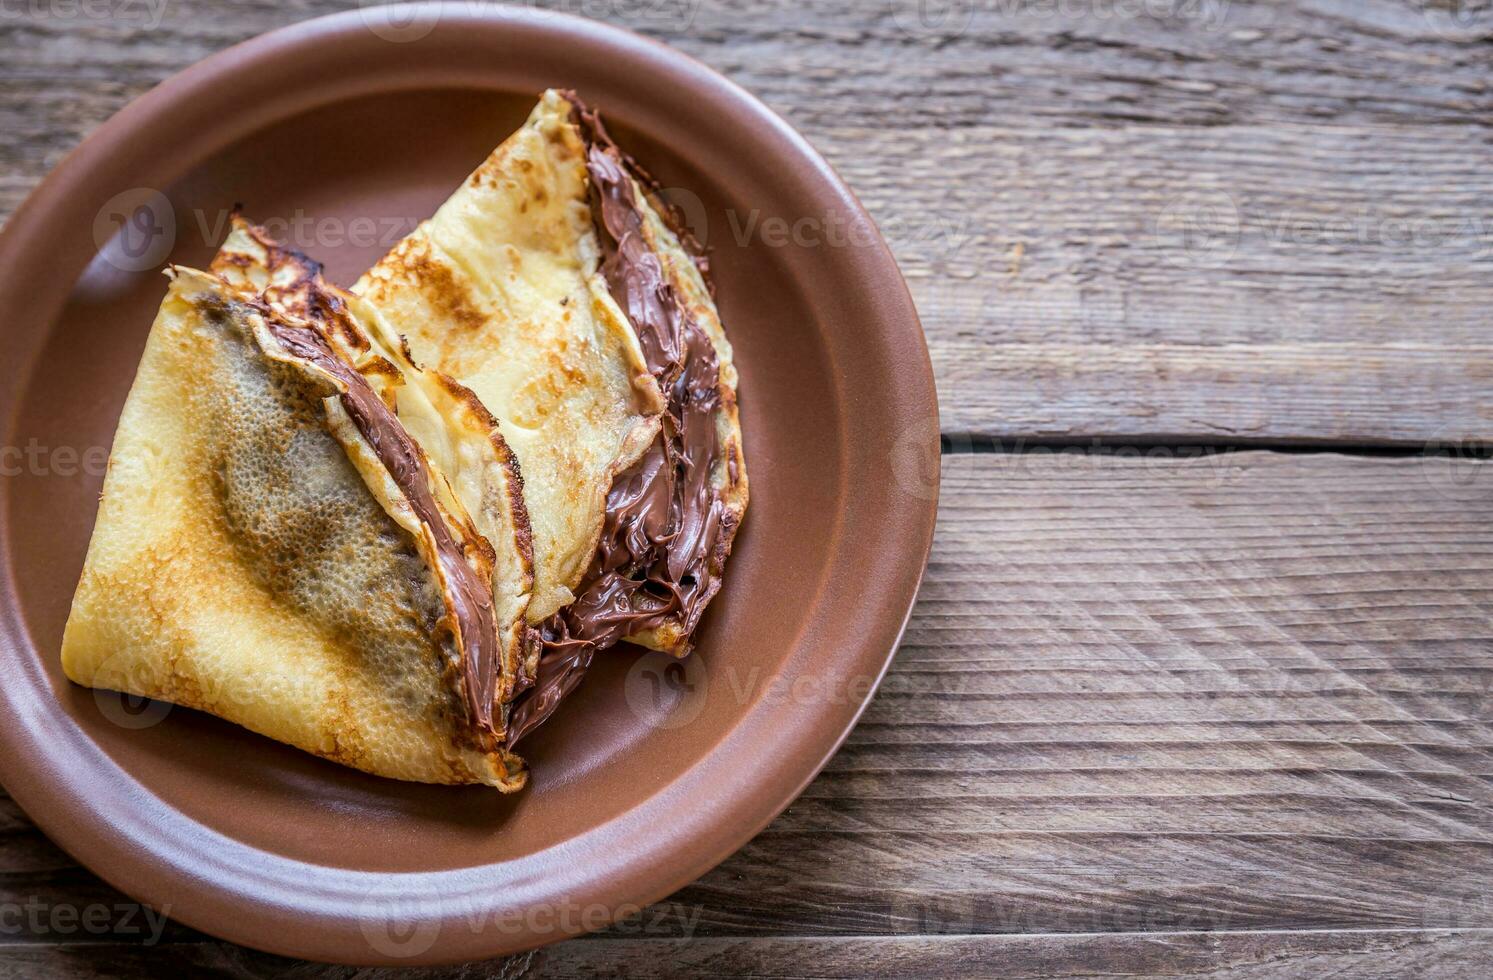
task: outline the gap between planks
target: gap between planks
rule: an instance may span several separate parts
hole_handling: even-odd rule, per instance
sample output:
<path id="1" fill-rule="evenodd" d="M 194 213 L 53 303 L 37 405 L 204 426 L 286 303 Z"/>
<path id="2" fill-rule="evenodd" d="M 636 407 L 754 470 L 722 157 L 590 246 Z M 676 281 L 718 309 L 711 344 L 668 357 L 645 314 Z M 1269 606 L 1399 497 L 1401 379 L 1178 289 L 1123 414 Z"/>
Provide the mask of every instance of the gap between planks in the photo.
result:
<path id="1" fill-rule="evenodd" d="M 1479 439 L 1432 440 L 1422 445 L 1271 438 L 1201 438 L 1184 434 L 1121 435 L 1097 434 L 1084 436 L 943 431 L 940 436 L 940 453 L 944 456 L 993 454 L 997 455 L 1048 454 L 1112 456 L 1120 458 L 1150 454 L 1182 459 L 1238 452 L 1258 451 L 1300 455 L 1327 454 L 1363 458 L 1399 459 L 1425 457 L 1483 461 L 1493 459 L 1493 442 Z"/>

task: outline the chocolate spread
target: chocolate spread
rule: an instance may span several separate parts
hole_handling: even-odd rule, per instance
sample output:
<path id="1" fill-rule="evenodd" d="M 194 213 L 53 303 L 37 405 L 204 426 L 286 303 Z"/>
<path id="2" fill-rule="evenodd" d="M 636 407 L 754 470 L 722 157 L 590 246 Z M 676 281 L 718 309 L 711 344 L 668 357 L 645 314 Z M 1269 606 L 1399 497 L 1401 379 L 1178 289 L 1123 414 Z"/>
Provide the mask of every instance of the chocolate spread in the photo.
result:
<path id="1" fill-rule="evenodd" d="M 334 354 L 325 339 L 312 328 L 289 324 L 265 310 L 264 320 L 272 336 L 286 352 L 325 371 L 345 387 L 339 398 L 353 424 L 377 455 L 419 519 L 432 530 L 438 562 L 444 578 L 462 653 L 462 686 L 470 719 L 481 744 L 503 736 L 504 719 L 494 717 L 499 657 L 499 644 L 490 587 L 466 561 L 464 546 L 454 538 L 430 490 L 426 459 L 394 414 L 357 371 Z"/>
<path id="2" fill-rule="evenodd" d="M 601 270 L 613 298 L 630 319 L 650 370 L 668 399 L 660 433 L 639 461 L 615 478 L 609 493 L 600 544 L 575 602 L 541 625 L 537 632 L 542 646 L 537 676 L 513 704 L 508 733 L 510 747 L 549 718 L 556 708 L 580 683 L 596 651 L 668 623 L 678 623 L 687 634 L 693 631 L 707 604 L 720 588 L 721 542 L 730 540 L 735 518 L 710 481 L 721 452 L 716 423 L 720 403 L 719 362 L 712 342 L 675 288 L 644 234 L 646 217 L 633 181 L 648 178 L 611 140 L 597 114 L 568 92 L 586 148 L 593 218 L 603 254 Z"/>

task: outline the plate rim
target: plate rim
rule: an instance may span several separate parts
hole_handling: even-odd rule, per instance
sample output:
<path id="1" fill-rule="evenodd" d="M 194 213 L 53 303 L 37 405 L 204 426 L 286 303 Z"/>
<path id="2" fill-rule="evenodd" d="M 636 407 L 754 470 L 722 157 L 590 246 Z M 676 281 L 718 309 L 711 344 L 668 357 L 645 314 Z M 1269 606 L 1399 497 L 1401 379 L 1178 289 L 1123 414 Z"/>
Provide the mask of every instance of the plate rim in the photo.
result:
<path id="1" fill-rule="evenodd" d="M 83 773 L 62 772 L 63 750 L 45 743 L 65 741 L 70 722 L 61 712 L 49 719 L 23 707 L 9 684 L 0 689 L 0 778 L 10 794 L 52 841 L 118 889 L 157 908 L 167 905 L 172 919 L 212 935 L 278 955 L 361 965 L 437 965 L 517 953 L 604 926 L 613 918 L 584 928 L 528 929 L 497 935 L 467 927 L 473 908 L 432 909 L 428 901 L 410 919 L 437 927 L 436 939 L 424 950 L 377 951 L 368 929 L 388 928 L 388 905 L 279 910 L 301 914 L 302 921 L 265 930 L 266 903 L 250 918 L 233 913 L 255 878 L 242 867 L 205 868 L 195 876 L 143 844 L 139 853 L 112 837 L 114 813 L 139 816 L 153 795 L 105 755 Z M 640 60 L 717 92 L 733 109 L 777 139 L 872 231 L 871 248 L 858 249 L 854 261 L 876 285 L 871 307 L 883 310 L 876 335 L 887 347 L 900 384 L 881 394 L 904 424 L 902 436 L 930 439 L 936 453 L 939 415 L 931 361 L 914 303 L 890 249 L 850 188 L 807 140 L 746 90 L 682 51 L 623 29 L 572 15 L 522 7 L 450 7 L 425 3 L 343 11 L 280 28 L 224 49 L 169 77 L 96 128 L 35 187 L 0 231 L 0 271 L 25 267 L 25 244 L 44 229 L 46 216 L 68 205 L 69 192 L 147 123 L 159 124 L 200 89 L 274 59 L 299 58 L 315 44 L 352 33 L 370 33 L 368 17 L 435 18 L 432 34 L 463 29 L 552 33 Z M 824 707 L 799 741 L 821 747 L 795 757 L 810 760 L 790 778 L 777 778 L 768 794 L 695 809 L 721 811 L 716 833 L 702 833 L 670 849 L 677 857 L 651 875 L 634 860 L 625 873 L 584 882 L 601 904 L 648 906 L 700 877 L 743 846 L 795 800 L 841 747 L 879 687 L 906 629 L 931 550 L 940 479 L 935 458 L 916 498 L 907 502 L 899 538 L 906 559 L 881 587 L 896 597 L 876 631 L 879 638 L 862 642 L 852 658 L 873 683 L 856 704 Z M 0 657 L 34 674 L 41 668 L 18 602 L 8 520 L 0 522 Z M 758 703 L 689 770 L 632 810 L 561 845 L 578 849 L 590 836 L 663 805 L 714 758 L 732 755 L 730 744 L 766 705 Z M 13 409 L 34 369 L 35 351 L 0 376 L 0 400 L 10 432 Z M 472 884 L 493 864 L 414 875 Z M 95 794 L 87 779 L 110 777 L 109 811 L 88 805 Z M 411 880 L 407 874 L 326 869 L 330 877 Z M 0 311 L 16 298 L 16 272 L 0 273 Z M 10 487 L 0 480 L 0 512 L 11 513 Z M 222 848 L 268 853 L 222 837 Z M 205 832 L 199 845 L 212 842 L 213 828 L 182 818 Z M 232 893 L 214 874 L 237 875 Z M 253 113 L 239 128 L 256 128 Z M 272 854 L 275 863 L 293 860 Z"/>

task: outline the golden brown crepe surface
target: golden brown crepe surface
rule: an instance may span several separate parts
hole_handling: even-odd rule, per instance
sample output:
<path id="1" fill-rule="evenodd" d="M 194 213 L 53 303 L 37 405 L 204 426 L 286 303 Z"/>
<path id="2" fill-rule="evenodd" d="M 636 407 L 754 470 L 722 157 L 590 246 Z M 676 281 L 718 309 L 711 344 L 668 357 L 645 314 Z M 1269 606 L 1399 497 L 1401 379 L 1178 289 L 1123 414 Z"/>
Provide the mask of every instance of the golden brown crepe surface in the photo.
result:
<path id="1" fill-rule="evenodd" d="M 214 276 L 178 269 L 158 316 L 120 422 L 89 554 L 63 639 L 63 669 L 76 682 L 194 707 L 332 760 L 380 775 L 437 783 L 487 783 L 511 792 L 527 780 L 521 761 L 472 729 L 459 681 L 463 649 L 453 634 L 446 580 L 430 554 L 430 533 L 349 420 L 332 379 L 270 344 L 265 324 L 268 314 Z"/>

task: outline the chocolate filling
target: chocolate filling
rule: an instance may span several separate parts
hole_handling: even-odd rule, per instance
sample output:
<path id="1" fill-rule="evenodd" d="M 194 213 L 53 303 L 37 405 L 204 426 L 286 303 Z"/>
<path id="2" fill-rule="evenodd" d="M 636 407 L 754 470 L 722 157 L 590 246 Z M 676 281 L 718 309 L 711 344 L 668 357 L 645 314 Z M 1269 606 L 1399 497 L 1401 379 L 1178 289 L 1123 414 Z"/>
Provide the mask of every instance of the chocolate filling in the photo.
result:
<path id="1" fill-rule="evenodd" d="M 270 333 L 287 353 L 326 372 L 346 386 L 339 399 L 352 422 L 379 458 L 419 519 L 432 530 L 437 556 L 446 584 L 462 655 L 462 683 L 468 712 L 480 747 L 503 736 L 504 719 L 494 717 L 499 657 L 499 644 L 490 588 L 467 562 L 463 545 L 455 539 L 430 490 L 427 464 L 421 452 L 396 417 L 356 370 L 336 356 L 322 336 L 312 328 L 290 325 L 266 310 L 263 316 Z"/>
<path id="2" fill-rule="evenodd" d="M 538 627 L 541 654 L 537 675 L 511 708 L 508 742 L 510 747 L 543 723 L 580 683 L 596 651 L 676 620 L 689 634 L 720 587 L 723 545 L 730 541 L 736 519 L 710 481 L 721 451 L 715 419 L 720 403 L 718 359 L 713 344 L 675 288 L 644 234 L 646 217 L 632 179 L 648 179 L 609 137 L 598 115 L 568 92 L 586 149 L 593 218 L 604 256 L 601 268 L 611 294 L 633 326 L 649 368 L 668 400 L 659 435 L 638 462 L 615 479 L 609 493 L 600 544 L 575 602 Z"/>

